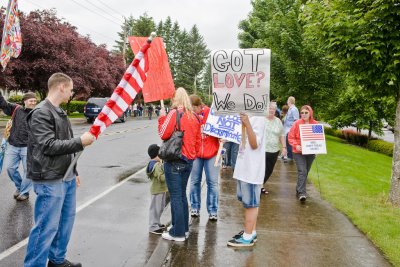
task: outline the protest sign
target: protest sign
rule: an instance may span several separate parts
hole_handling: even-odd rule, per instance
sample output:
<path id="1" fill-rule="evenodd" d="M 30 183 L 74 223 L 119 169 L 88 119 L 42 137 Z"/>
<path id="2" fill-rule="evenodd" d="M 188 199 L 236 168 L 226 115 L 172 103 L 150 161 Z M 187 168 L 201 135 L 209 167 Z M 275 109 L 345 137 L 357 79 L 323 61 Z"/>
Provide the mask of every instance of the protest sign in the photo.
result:
<path id="1" fill-rule="evenodd" d="M 240 144 L 241 140 L 241 124 L 240 117 L 236 115 L 218 116 L 215 115 L 213 109 L 211 109 L 206 122 L 203 126 L 203 133 L 223 139 L 236 143 Z"/>
<path id="2" fill-rule="evenodd" d="M 326 145 L 323 125 L 321 124 L 301 124 L 300 127 L 300 136 L 301 140 L 302 152 L 303 155 L 312 154 L 325 154 L 327 153 L 326 149 Z"/>
<path id="3" fill-rule="evenodd" d="M 237 114 L 244 112 L 250 115 L 261 116 L 266 115 L 269 100 L 270 88 L 270 67 L 271 53 L 270 49 L 239 49 L 229 50 L 214 50 L 211 54 L 211 63 L 213 98 L 213 105 L 215 109 L 215 114 L 220 115 L 230 115 Z"/>

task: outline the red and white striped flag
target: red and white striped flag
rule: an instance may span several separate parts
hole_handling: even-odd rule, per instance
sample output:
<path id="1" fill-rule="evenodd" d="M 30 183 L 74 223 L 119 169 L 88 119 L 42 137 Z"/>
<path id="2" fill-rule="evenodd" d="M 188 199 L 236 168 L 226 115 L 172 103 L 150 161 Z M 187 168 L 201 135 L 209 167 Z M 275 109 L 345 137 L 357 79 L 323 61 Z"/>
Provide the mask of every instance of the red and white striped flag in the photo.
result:
<path id="1" fill-rule="evenodd" d="M 152 37 L 150 37 L 145 44 L 136 55 L 133 61 L 126 71 L 120 82 L 96 119 L 90 131 L 96 138 L 111 124 L 122 115 L 122 114 L 128 107 L 139 92 L 143 89 L 143 85 L 146 80 L 146 73 L 149 68 L 148 63 L 147 51 L 151 43 Z"/>

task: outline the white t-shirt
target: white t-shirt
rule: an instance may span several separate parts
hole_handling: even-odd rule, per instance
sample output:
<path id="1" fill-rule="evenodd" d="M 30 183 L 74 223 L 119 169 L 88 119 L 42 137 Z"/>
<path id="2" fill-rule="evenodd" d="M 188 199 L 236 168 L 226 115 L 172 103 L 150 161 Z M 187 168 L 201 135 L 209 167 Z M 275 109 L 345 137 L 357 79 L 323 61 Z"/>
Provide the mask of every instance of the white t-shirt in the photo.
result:
<path id="1" fill-rule="evenodd" d="M 252 128 L 256 136 L 258 145 L 257 149 L 252 149 L 249 143 L 247 135 L 246 145 L 244 148 L 240 147 L 233 176 L 235 179 L 243 181 L 252 184 L 263 184 L 264 177 L 265 173 L 265 133 L 266 117 L 258 117 L 254 116 L 254 117 L 249 118 Z"/>

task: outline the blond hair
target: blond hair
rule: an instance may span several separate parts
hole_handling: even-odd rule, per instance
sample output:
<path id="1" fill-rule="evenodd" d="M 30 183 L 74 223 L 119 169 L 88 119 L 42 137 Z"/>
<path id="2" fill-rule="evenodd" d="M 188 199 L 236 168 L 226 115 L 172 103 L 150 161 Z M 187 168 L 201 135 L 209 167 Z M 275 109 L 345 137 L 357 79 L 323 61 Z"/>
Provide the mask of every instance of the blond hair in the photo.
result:
<path id="1" fill-rule="evenodd" d="M 178 87 L 180 88 L 176 89 L 175 94 L 173 98 L 172 104 L 171 108 L 176 108 L 183 107 L 184 111 L 185 112 L 189 112 L 190 115 L 193 111 L 190 99 L 186 91 L 183 87 Z"/>
<path id="2" fill-rule="evenodd" d="M 288 102 L 292 104 L 295 104 L 295 98 L 292 96 L 291 95 L 288 99 Z"/>
<path id="3" fill-rule="evenodd" d="M 53 74 L 52 74 L 48 81 L 48 89 L 51 90 L 61 84 L 66 85 L 73 83 L 72 79 L 67 75 L 63 73 L 55 73 Z"/>

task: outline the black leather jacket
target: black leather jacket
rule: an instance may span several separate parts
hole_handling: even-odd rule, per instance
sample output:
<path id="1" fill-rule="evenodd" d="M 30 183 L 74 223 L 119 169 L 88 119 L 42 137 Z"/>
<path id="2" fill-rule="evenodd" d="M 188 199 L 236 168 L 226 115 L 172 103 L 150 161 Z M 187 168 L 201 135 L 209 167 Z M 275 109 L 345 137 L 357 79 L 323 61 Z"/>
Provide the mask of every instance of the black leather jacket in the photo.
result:
<path id="1" fill-rule="evenodd" d="M 27 178 L 37 181 L 45 181 L 62 179 L 68 168 L 72 159 L 72 154 L 84 150 L 80 138 L 73 138 L 73 134 L 71 125 L 66 113 L 61 108 L 58 110 L 46 99 L 36 106 L 29 114 L 27 118 L 28 126 L 28 141 L 27 164 Z"/>

